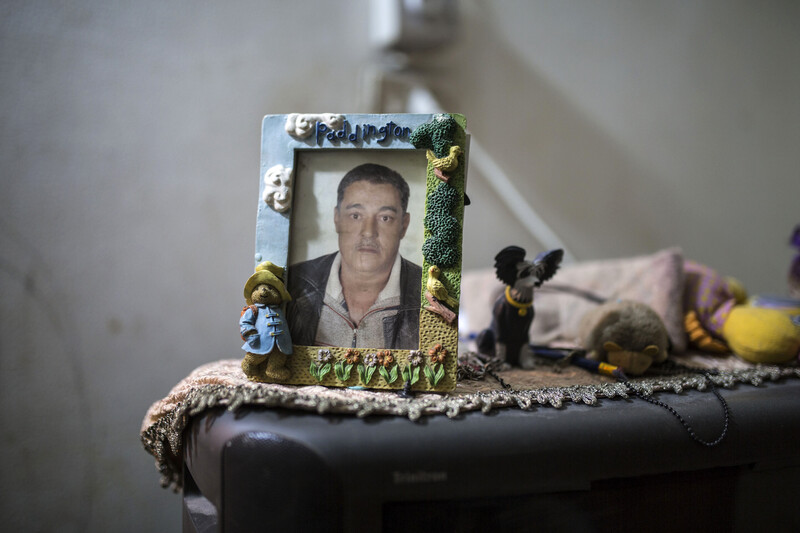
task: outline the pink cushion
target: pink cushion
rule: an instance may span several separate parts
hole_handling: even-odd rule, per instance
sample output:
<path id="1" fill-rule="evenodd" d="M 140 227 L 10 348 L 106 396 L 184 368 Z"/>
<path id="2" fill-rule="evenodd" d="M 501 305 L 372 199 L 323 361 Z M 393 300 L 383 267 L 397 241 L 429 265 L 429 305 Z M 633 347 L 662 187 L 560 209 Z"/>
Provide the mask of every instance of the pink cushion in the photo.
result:
<path id="1" fill-rule="evenodd" d="M 683 353 L 686 348 L 686 336 L 684 332 L 682 300 L 683 280 L 683 256 L 678 248 L 663 250 L 651 255 L 620 259 L 594 261 L 562 266 L 553 279 L 535 293 L 534 306 L 536 315 L 531 330 L 531 342 L 541 344 L 558 342 L 578 344 L 578 327 L 583 314 L 598 304 L 575 295 L 548 289 L 549 285 L 567 286 L 593 293 L 607 300 L 627 299 L 645 303 L 655 310 L 664 321 L 675 353 Z M 491 306 L 504 287 L 496 278 L 492 269 L 465 272 L 462 278 L 462 292 L 460 312 L 460 327 L 462 331 L 477 332 L 489 326 L 491 319 Z"/>

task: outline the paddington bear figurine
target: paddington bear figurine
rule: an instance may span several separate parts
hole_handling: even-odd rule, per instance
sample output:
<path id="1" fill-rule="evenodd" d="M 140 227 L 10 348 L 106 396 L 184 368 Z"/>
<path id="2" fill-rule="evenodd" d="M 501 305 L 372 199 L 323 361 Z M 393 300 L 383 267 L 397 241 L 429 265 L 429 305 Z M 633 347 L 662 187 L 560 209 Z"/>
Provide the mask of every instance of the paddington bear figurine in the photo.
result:
<path id="1" fill-rule="evenodd" d="M 285 287 L 283 280 L 284 269 L 268 261 L 264 261 L 257 266 L 254 273 L 247 281 L 244 288 L 244 295 L 247 305 L 242 312 L 240 320 L 240 333 L 245 342 L 242 348 L 247 353 L 240 366 L 250 380 L 272 382 L 284 382 L 290 377 L 291 371 L 286 365 L 287 357 L 293 353 L 291 338 L 282 308 L 282 304 L 291 298 Z"/>
<path id="2" fill-rule="evenodd" d="M 496 301 L 493 308 L 493 317 L 490 327 L 482 332 L 477 338 L 478 351 L 482 354 L 503 359 L 510 365 L 528 367 L 526 354 L 528 350 L 529 338 L 529 330 L 534 318 L 533 299 L 534 289 L 540 287 L 542 283 L 553 277 L 563 258 L 563 249 L 556 249 L 541 253 L 531 262 L 525 261 L 525 250 L 516 246 L 509 246 L 500 251 L 495 257 L 495 266 L 497 278 L 506 285 L 504 292 Z"/>

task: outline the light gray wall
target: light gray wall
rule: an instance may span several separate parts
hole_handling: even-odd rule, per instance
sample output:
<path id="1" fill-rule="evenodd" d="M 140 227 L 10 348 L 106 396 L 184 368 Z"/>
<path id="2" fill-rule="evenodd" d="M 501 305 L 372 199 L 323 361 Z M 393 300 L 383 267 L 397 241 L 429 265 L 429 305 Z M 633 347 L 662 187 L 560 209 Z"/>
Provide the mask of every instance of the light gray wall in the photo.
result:
<path id="1" fill-rule="evenodd" d="M 366 28 L 368 2 L 301 2 L 5 2 L 0 9 L 0 313 L 0 400 L 3 406 L 0 510 L 13 530 L 106 531 L 178 531 L 180 498 L 158 487 L 158 475 L 138 440 L 138 427 L 147 408 L 197 365 L 213 360 L 240 356 L 236 319 L 242 304 L 241 287 L 251 270 L 258 180 L 260 119 L 264 114 L 298 111 L 363 112 L 359 78 L 371 57 Z M 461 44 L 420 64 L 447 109 L 467 114 L 473 136 L 489 150 L 532 204 L 581 259 L 634 255 L 678 244 L 687 254 L 741 279 L 752 292 L 783 292 L 791 253 L 786 243 L 792 226 L 800 221 L 800 103 L 800 12 L 796 2 L 682 2 L 484 2 L 464 1 L 464 34 Z M 465 267 L 487 267 L 500 246 L 517 242 L 536 252 L 540 245 L 521 232 L 477 173 L 468 186 L 474 204 L 467 211 Z"/>
<path id="2" fill-rule="evenodd" d="M 800 37 L 800 4 L 791 2 L 704 1 L 696 2 L 616 1 L 485 3 L 472 5 L 468 43 L 451 53 L 450 69 L 435 78 L 446 105 L 466 112 L 473 134 L 516 181 L 517 187 L 580 259 L 626 256 L 679 245 L 688 256 L 740 279 L 751 293 L 784 293 L 792 252 L 787 243 L 794 225 L 800 223 Z M 497 242 L 498 228 L 475 216 L 465 223 L 477 242 Z M 498 245 L 469 247 L 468 263 L 489 265 Z M 495 213 L 492 192 L 478 185 L 469 191 L 474 199 L 488 198 Z M 512 228 L 516 221 L 504 215 L 502 227 Z M 506 239 L 508 245 L 516 238 L 512 229 Z"/>

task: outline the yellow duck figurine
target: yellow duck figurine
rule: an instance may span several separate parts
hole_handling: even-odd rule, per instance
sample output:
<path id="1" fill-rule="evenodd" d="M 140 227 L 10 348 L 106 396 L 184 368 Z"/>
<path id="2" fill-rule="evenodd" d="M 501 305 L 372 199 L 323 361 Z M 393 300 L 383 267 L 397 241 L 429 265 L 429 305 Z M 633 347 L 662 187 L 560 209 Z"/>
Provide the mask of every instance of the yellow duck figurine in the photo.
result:
<path id="1" fill-rule="evenodd" d="M 459 145 L 450 146 L 449 155 L 441 158 L 436 158 L 435 154 L 430 150 L 426 151 L 426 156 L 433 167 L 443 171 L 452 171 L 458 167 L 458 156 L 463 152 Z"/>
<path id="2" fill-rule="evenodd" d="M 453 309 L 457 308 L 459 304 L 458 300 L 450 296 L 446 288 L 439 278 L 441 271 L 435 264 L 429 268 L 427 282 L 426 286 L 427 290 L 436 300 Z"/>

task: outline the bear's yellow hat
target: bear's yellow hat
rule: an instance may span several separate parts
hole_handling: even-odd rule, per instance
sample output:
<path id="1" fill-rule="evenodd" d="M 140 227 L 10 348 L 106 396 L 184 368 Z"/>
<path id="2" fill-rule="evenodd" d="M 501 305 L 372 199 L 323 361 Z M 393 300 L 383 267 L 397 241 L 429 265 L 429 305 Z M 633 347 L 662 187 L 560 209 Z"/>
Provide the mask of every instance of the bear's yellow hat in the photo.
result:
<path id="1" fill-rule="evenodd" d="M 250 276 L 245 285 L 243 293 L 245 299 L 249 305 L 251 295 L 256 286 L 263 284 L 269 285 L 278 290 L 281 295 L 283 301 L 290 301 L 291 297 L 285 287 L 283 280 L 284 268 L 278 266 L 269 261 L 264 261 L 256 266 L 254 274 Z"/>

